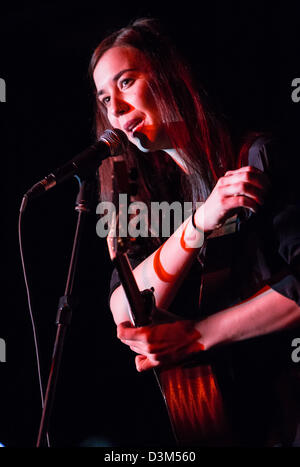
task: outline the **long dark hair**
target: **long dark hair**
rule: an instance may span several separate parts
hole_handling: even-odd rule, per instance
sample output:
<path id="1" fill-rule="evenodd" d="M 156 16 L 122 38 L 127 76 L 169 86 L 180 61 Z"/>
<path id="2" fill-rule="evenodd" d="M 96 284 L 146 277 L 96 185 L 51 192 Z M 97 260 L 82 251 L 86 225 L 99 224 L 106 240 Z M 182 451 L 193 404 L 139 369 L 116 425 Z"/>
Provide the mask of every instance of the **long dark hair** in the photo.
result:
<path id="1" fill-rule="evenodd" d="M 149 154 L 142 153 L 132 146 L 126 155 L 126 161 L 137 168 L 139 172 L 139 183 L 142 187 L 143 196 L 145 202 L 155 199 L 168 200 L 174 199 L 174 192 L 181 196 L 181 201 L 203 201 L 208 197 L 216 182 L 226 171 L 234 168 L 234 157 L 229 132 L 212 111 L 208 104 L 205 92 L 195 84 L 192 74 L 188 65 L 162 30 L 158 21 L 154 19 L 144 18 L 135 21 L 126 27 L 111 34 L 100 43 L 93 53 L 90 64 L 89 71 L 91 78 L 99 60 L 108 49 L 118 46 L 134 47 L 143 53 L 152 71 L 150 86 L 163 121 L 168 122 L 184 120 L 189 136 L 188 144 L 183 133 L 173 128 L 172 124 L 167 125 L 167 132 L 170 140 L 177 149 L 189 169 L 189 175 L 184 174 L 169 157 L 161 151 Z M 106 111 L 96 97 L 95 102 L 95 130 L 97 138 L 107 128 L 111 128 L 106 115 Z M 103 197 L 108 198 L 108 185 L 111 181 L 111 163 L 102 166 L 101 190 Z M 160 178 L 164 183 L 159 183 Z"/>
<path id="2" fill-rule="evenodd" d="M 195 84 L 188 65 L 162 31 L 160 25 L 157 20 L 144 18 L 135 21 L 128 26 L 111 34 L 102 41 L 95 50 L 92 56 L 89 69 L 91 77 L 99 60 L 107 50 L 113 47 L 120 46 L 134 47 L 142 52 L 149 63 L 152 70 L 152 79 L 150 85 L 160 112 L 165 122 L 174 121 L 174 118 L 183 119 L 185 123 L 190 136 L 190 141 L 188 152 L 182 149 L 185 145 L 182 134 L 177 131 L 173 132 L 171 124 L 167 129 L 170 138 L 175 148 L 179 148 L 184 159 L 188 166 L 193 169 L 200 178 L 197 184 L 199 193 L 202 199 L 207 197 L 217 179 L 227 170 L 233 167 L 233 155 L 229 135 L 224 127 L 208 107 L 206 95 Z M 106 128 L 110 127 L 105 111 L 96 97 L 95 122 L 97 137 Z"/>

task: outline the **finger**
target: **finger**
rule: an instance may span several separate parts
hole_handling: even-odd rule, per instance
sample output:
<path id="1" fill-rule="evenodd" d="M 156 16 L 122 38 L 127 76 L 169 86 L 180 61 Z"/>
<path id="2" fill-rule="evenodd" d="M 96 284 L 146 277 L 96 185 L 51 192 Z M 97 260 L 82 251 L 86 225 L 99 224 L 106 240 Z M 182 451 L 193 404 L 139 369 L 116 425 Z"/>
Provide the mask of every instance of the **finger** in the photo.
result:
<path id="1" fill-rule="evenodd" d="M 148 358 L 153 359 L 165 359 L 169 354 L 173 353 L 178 352 L 179 349 L 183 349 L 188 347 L 192 343 L 187 341 L 184 345 L 176 343 L 172 345 L 170 342 L 155 342 L 154 344 L 150 344 L 146 342 L 130 341 L 122 340 L 122 343 L 129 346 L 131 350 L 135 352 L 143 355 Z"/>
<path id="2" fill-rule="evenodd" d="M 160 348 L 156 351 L 150 350 L 142 346 L 130 345 L 130 349 L 137 353 L 142 355 L 152 362 L 158 362 L 159 364 L 176 362 L 177 360 L 181 360 L 193 352 L 199 352 L 205 350 L 204 346 L 201 342 L 197 341 L 182 345 L 170 346 L 164 349 L 160 349 Z"/>
<path id="3" fill-rule="evenodd" d="M 270 188 L 271 184 L 267 176 L 262 173 L 258 174 L 249 172 L 245 172 L 241 173 L 235 173 L 230 176 L 225 177 L 225 176 L 219 179 L 219 186 L 224 187 L 229 186 L 236 183 L 247 183 L 258 188 L 263 192 L 267 192 Z"/>
<path id="4" fill-rule="evenodd" d="M 147 369 L 147 358 L 142 355 L 137 355 L 135 358 L 135 362 L 136 368 L 138 372 L 145 371 L 150 368 L 148 367 Z"/>
<path id="5" fill-rule="evenodd" d="M 160 363 L 151 361 L 146 357 L 141 355 L 137 355 L 135 359 L 135 361 L 136 367 L 138 372 L 146 371 L 156 367 L 160 365 L 158 364 Z"/>
<path id="6" fill-rule="evenodd" d="M 261 170 L 253 166 L 243 166 L 243 167 L 236 169 L 227 171 L 224 175 L 225 176 L 231 176 L 238 173 L 252 173 L 261 174 L 265 173 Z"/>
<path id="7" fill-rule="evenodd" d="M 166 351 L 171 348 L 177 349 L 176 348 L 188 345 L 192 342 L 196 341 L 201 337 L 199 331 L 194 326 L 194 322 L 189 320 L 181 321 L 173 323 L 153 325 L 137 329 L 122 329 L 117 335 L 124 344 L 138 348 L 141 353 L 160 353 Z"/>
<path id="8" fill-rule="evenodd" d="M 121 340 L 128 340 L 126 339 L 132 340 L 136 340 L 140 338 L 141 332 L 143 332 L 144 327 L 140 327 L 138 328 L 134 327 L 132 323 L 129 321 L 128 321 L 120 323 L 117 327 L 117 337 Z"/>
<path id="9" fill-rule="evenodd" d="M 238 182 L 240 183 L 235 183 L 231 185 L 229 185 L 223 188 L 223 196 L 229 197 L 230 196 L 242 196 L 249 197 L 255 200 L 257 204 L 262 205 L 264 201 L 264 197 L 265 193 L 259 188 L 256 186 L 246 182 Z"/>
<path id="10" fill-rule="evenodd" d="M 226 211 L 226 217 L 228 217 L 233 214 L 238 213 L 241 208 L 245 208 L 250 209 L 253 213 L 257 213 L 258 210 L 260 205 L 252 198 L 247 196 L 242 195 L 239 195 L 235 196 L 227 197 L 224 202 L 224 207 Z"/>
<path id="11" fill-rule="evenodd" d="M 242 168 L 250 170 L 240 170 L 232 171 L 223 177 L 218 180 L 219 186 L 225 186 L 231 183 L 244 182 L 249 183 L 258 187 L 262 192 L 267 193 L 271 188 L 271 184 L 268 175 L 258 169 L 252 167 Z"/>
<path id="12" fill-rule="evenodd" d="M 144 355 L 142 349 L 140 347 L 132 345 L 129 345 L 130 349 L 134 352 L 138 354 L 140 354 L 146 357 L 148 356 L 146 355 Z"/>
<path id="13" fill-rule="evenodd" d="M 178 349 L 174 351 L 169 350 L 169 352 L 155 357 L 143 355 L 137 355 L 135 359 L 136 367 L 139 372 L 147 370 L 165 365 L 173 365 L 187 359 L 197 354 L 205 349 L 203 344 L 196 342 L 198 343 L 193 343 L 183 349 Z"/>

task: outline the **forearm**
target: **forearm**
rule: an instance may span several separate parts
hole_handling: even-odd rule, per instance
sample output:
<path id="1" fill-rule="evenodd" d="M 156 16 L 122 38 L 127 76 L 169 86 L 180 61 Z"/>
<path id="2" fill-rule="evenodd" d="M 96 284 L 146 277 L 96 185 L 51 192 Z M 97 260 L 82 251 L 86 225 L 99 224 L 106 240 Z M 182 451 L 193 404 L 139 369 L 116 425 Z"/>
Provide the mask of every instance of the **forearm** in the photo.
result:
<path id="1" fill-rule="evenodd" d="M 134 269 L 134 275 L 141 291 L 153 287 L 157 307 L 167 309 L 171 303 L 180 285 L 184 279 L 198 252 L 204 240 L 204 233 L 208 234 L 223 225 L 226 220 L 237 213 L 242 208 L 247 208 L 255 211 L 263 203 L 264 183 L 263 175 L 259 170 L 252 167 L 243 167 L 234 171 L 230 171 L 220 178 L 208 198 L 195 212 L 194 221 L 200 231 L 193 227 L 190 216 L 164 244 L 162 248 L 155 252 Z M 128 304 L 123 289 L 119 286 L 112 295 L 110 305 L 115 320 L 117 324 L 127 319 Z"/>
<path id="2" fill-rule="evenodd" d="M 217 313 L 197 323 L 196 328 L 200 332 L 201 336 L 200 340 L 206 349 L 223 344 L 226 344 L 247 339 L 282 330 L 300 323 L 300 307 L 292 300 L 287 298 L 270 288 L 267 288 L 248 300 L 244 302 Z"/>
<path id="3" fill-rule="evenodd" d="M 190 268 L 203 242 L 203 234 L 195 229 L 192 225 L 190 216 L 163 245 L 160 249 L 156 251 L 137 266 L 133 272 L 139 288 L 141 291 L 153 287 L 156 305 L 159 308 L 167 309 L 170 305 L 175 296 L 178 289 Z M 128 305 L 123 288 L 120 285 L 113 293 L 111 297 L 110 306 L 116 323 L 118 324 L 128 318 Z"/>

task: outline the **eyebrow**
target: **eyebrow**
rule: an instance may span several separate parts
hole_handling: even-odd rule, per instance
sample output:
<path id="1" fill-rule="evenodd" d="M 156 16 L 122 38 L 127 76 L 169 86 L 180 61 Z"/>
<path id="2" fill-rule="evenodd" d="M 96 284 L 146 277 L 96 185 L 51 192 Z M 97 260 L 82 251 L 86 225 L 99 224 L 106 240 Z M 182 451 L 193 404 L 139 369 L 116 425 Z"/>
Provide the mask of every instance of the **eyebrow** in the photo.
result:
<path id="1" fill-rule="evenodd" d="M 135 71 L 138 69 L 134 68 L 127 68 L 129 69 L 124 69 L 117 73 L 112 79 L 112 81 L 117 82 L 122 75 L 127 72 L 131 71 Z M 101 89 L 97 92 L 97 96 L 99 96 L 105 93 L 106 92 L 102 89 Z"/>

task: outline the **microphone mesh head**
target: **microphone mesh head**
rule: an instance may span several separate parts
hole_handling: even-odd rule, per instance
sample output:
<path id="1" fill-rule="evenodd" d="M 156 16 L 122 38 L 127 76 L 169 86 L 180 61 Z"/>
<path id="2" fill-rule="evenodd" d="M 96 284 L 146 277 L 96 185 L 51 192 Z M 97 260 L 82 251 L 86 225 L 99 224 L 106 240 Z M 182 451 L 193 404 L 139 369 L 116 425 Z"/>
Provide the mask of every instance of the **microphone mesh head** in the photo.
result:
<path id="1" fill-rule="evenodd" d="M 122 154 L 126 149 L 128 144 L 128 140 L 126 135 L 122 130 L 116 129 L 110 130 L 112 129 L 106 129 L 99 139 L 100 140 L 104 141 L 105 143 L 109 145 L 110 149 L 111 156 L 116 156 Z"/>

